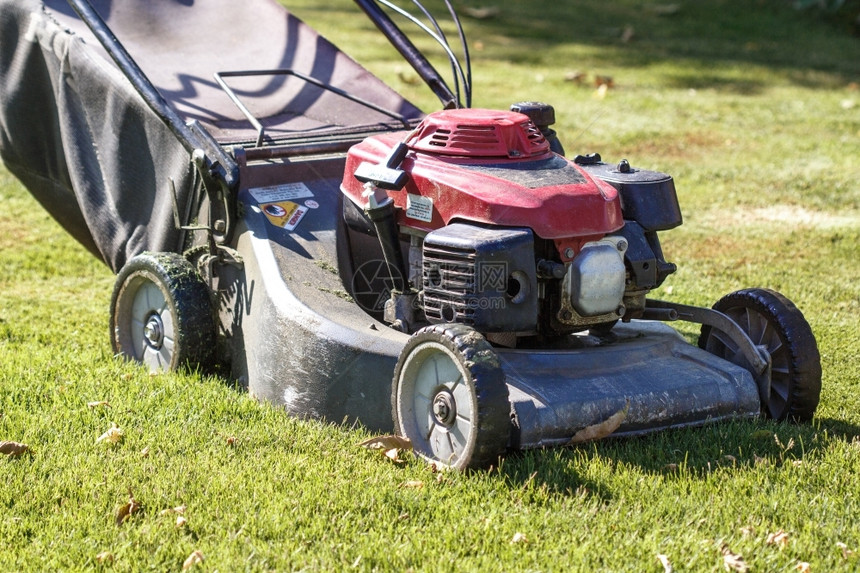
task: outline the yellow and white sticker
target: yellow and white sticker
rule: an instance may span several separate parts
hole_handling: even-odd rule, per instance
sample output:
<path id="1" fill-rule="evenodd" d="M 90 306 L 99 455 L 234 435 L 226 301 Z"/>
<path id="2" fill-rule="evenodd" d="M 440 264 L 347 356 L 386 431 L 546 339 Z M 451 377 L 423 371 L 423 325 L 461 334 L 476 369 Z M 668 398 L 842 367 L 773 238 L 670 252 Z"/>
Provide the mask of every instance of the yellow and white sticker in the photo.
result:
<path id="1" fill-rule="evenodd" d="M 260 208 L 272 224 L 290 231 L 294 230 L 308 211 L 306 206 L 296 204 L 290 201 L 281 201 L 277 202 L 260 204 Z"/>

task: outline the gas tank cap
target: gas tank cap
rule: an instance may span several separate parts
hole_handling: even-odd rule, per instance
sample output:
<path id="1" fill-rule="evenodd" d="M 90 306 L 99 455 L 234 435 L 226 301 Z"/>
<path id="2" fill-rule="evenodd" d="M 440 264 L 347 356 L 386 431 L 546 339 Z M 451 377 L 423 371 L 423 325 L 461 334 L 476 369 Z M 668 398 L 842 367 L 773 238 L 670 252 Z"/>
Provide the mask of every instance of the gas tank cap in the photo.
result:
<path id="1" fill-rule="evenodd" d="M 553 106 L 545 103 L 528 101 L 524 102 L 519 102 L 511 105 L 510 110 L 513 112 L 521 113 L 533 121 L 536 126 L 544 128 L 554 124 L 555 122 L 555 115 Z"/>

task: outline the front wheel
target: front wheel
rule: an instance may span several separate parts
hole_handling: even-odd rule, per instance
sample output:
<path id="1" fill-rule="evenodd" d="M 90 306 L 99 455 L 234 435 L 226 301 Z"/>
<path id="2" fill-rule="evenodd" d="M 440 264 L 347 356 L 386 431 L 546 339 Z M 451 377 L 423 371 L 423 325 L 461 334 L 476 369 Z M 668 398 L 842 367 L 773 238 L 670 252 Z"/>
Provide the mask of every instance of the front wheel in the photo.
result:
<path id="1" fill-rule="evenodd" d="M 771 375 L 770 394 L 761 409 L 767 417 L 779 420 L 807 421 L 812 418 L 819 402 L 821 383 L 820 357 L 815 338 L 807 321 L 799 309 L 783 295 L 769 289 L 746 289 L 724 296 L 712 308 L 725 314 L 741 327 L 756 345 L 767 350 L 771 360 Z M 721 330 L 706 325 L 701 328 L 699 346 L 713 354 L 737 364 L 747 366 L 738 348 Z"/>
<path id="2" fill-rule="evenodd" d="M 392 408 L 395 428 L 398 434 L 410 439 L 417 454 L 433 463 L 457 469 L 484 469 L 496 462 L 507 446 L 510 434 L 510 406 L 507 387 L 498 358 L 490 344 L 475 330 L 464 325 L 448 324 L 430 326 L 417 331 L 409 340 L 401 353 L 395 369 L 392 394 Z"/>
<path id="3" fill-rule="evenodd" d="M 208 288 L 192 264 L 177 253 L 154 253 L 146 252 L 130 259 L 117 276 L 111 302 L 110 325 L 112 347 L 115 353 L 144 364 L 153 372 L 175 370 L 182 366 L 207 368 L 212 364 L 215 342 L 215 331 Z"/>

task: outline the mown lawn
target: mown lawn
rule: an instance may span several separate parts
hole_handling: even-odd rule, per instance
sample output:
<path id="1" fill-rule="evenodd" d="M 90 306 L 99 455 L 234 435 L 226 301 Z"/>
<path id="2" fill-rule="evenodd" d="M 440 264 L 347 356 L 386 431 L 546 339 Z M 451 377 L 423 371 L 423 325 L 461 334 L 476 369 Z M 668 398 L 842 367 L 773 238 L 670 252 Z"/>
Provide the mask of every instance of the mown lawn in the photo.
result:
<path id="1" fill-rule="evenodd" d="M 692 571 L 854 571 L 860 568 L 860 328 L 860 39 L 781 0 L 649 3 L 589 1 L 546 3 L 507 1 L 487 4 L 491 18 L 464 20 L 474 49 L 475 106 L 498 107 L 526 99 L 550 101 L 556 108 L 559 134 L 569 154 L 594 152 L 674 175 L 686 223 L 663 235 L 664 252 L 679 268 L 656 295 L 689 304 L 710 305 L 725 293 L 749 285 L 781 290 L 802 309 L 817 336 L 823 365 L 823 391 L 818 414 L 810 425 L 789 425 L 760 420 L 722 424 L 568 448 L 509 455 L 493 472 L 473 474 L 434 473 L 415 459 L 397 465 L 356 445 L 370 435 L 361 429 L 296 419 L 235 389 L 229 380 L 188 374 L 152 375 L 112 357 L 106 333 L 112 274 L 64 233 L 10 174 L 0 169 L 0 441 L 24 442 L 31 450 L 19 457 L 0 456 L 0 571 L 177 570 L 197 550 L 204 560 L 194 567 L 205 570 L 625 571 Z M 300 0 L 294 10 L 427 111 L 436 104 L 350 2 Z M 115 424 L 124 436 L 118 443 L 98 439 Z M 117 524 L 132 497 L 136 505 L 130 517 Z M 694 340 L 696 328 L 682 328 Z"/>

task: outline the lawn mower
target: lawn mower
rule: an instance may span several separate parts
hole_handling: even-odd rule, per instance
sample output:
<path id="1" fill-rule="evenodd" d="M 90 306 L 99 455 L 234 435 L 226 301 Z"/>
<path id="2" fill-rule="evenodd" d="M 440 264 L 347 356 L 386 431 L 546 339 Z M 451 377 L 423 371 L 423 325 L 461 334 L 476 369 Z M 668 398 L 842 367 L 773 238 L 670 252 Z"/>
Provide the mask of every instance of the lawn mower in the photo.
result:
<path id="1" fill-rule="evenodd" d="M 115 353 L 156 370 L 221 367 L 257 398 L 280 404 L 292 415 L 335 421 L 358 421 L 374 432 L 395 432 L 411 441 L 414 452 L 440 466 L 484 469 L 510 450 L 570 444 L 586 437 L 629 435 L 762 414 L 780 420 L 810 420 L 819 402 L 821 368 L 815 338 L 801 312 L 785 297 L 768 289 L 746 289 L 725 296 L 710 309 L 656 300 L 648 296 L 677 269 L 664 256 L 658 235 L 683 223 L 673 177 L 591 153 L 566 155 L 551 105 L 524 99 L 503 110 L 473 108 L 469 55 L 462 25 L 446 0 L 464 55 L 457 57 L 436 18 L 418 1 L 419 17 L 388 0 L 355 1 L 440 100 L 440 110 L 425 115 L 273 0 L 68 0 L 0 0 L 0 152 L 6 165 L 67 230 L 118 274 L 110 305 L 110 340 Z M 446 81 L 392 18 L 403 17 L 435 39 L 448 57 L 453 81 Z M 702 324 L 698 345 L 692 345 L 666 323 L 679 320 Z"/>

